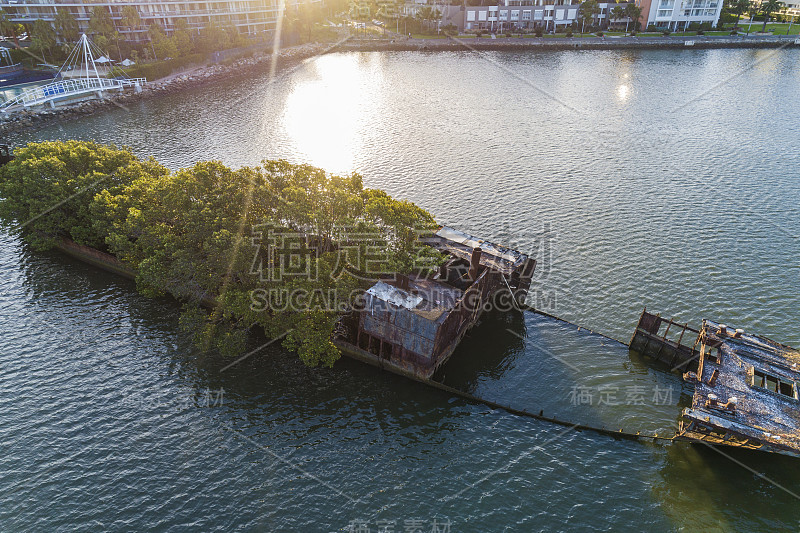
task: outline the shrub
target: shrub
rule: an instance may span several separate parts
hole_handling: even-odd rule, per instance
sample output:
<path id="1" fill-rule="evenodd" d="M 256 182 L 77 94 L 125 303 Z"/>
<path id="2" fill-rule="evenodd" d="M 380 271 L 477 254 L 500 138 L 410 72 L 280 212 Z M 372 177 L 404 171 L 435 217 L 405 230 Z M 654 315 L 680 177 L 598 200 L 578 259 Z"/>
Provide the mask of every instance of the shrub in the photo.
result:
<path id="1" fill-rule="evenodd" d="M 568 28 L 566 31 L 566 37 L 573 37 L 573 32 L 572 28 Z"/>
<path id="2" fill-rule="evenodd" d="M 697 35 L 700 36 L 704 35 L 705 33 L 705 31 L 703 30 L 697 30 Z"/>
<path id="3" fill-rule="evenodd" d="M 662 33 L 663 36 L 669 36 L 671 33 L 671 31 L 667 29 L 668 30 L 663 30 Z"/>
<path id="4" fill-rule="evenodd" d="M 631 31 L 630 34 L 630 36 L 636 36 L 637 31 L 636 33 L 636 31 Z"/>
<path id="5" fill-rule="evenodd" d="M 654 25 L 648 25 L 646 31 L 649 32 L 657 32 L 660 30 Z"/>
<path id="6" fill-rule="evenodd" d="M 538 37 L 542 37 L 543 35 L 543 30 L 541 27 L 537 27 L 534 32 L 537 38 Z"/>
<path id="7" fill-rule="evenodd" d="M 603 31 L 599 31 L 595 34 L 599 37 L 603 37 L 604 36 L 604 32 Z"/>

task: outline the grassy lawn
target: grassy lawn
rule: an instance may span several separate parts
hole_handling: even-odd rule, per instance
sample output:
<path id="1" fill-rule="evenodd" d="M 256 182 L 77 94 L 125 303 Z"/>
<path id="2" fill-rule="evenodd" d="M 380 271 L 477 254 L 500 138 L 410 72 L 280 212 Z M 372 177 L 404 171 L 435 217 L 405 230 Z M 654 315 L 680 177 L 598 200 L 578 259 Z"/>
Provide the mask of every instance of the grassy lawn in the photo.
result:
<path id="1" fill-rule="evenodd" d="M 768 23 L 766 29 L 768 32 L 772 30 L 774 35 L 786 35 L 789 28 L 789 23 Z M 763 22 L 753 22 L 750 31 L 751 34 L 755 32 L 760 32 L 763 26 Z M 798 35 L 800 32 L 800 23 L 792 25 L 789 35 Z M 749 24 L 745 23 L 740 23 L 739 30 L 740 33 L 746 33 L 748 28 Z"/>

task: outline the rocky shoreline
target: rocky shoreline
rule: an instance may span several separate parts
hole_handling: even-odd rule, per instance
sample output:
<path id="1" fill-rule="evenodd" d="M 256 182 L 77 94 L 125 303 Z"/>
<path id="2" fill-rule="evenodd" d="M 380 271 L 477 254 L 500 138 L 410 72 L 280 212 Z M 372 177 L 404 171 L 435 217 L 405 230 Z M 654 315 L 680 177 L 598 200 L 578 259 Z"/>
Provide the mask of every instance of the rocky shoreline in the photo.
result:
<path id="1" fill-rule="evenodd" d="M 276 71 L 291 67 L 310 57 L 333 52 L 374 51 L 517 51 L 661 49 L 714 48 L 779 48 L 797 45 L 797 36 L 712 36 L 683 37 L 640 36 L 636 37 L 531 38 L 463 39 L 454 38 L 434 39 L 349 39 L 337 44 L 311 43 L 283 49 L 277 55 Z M 202 66 L 147 83 L 139 94 L 132 91 L 112 95 L 103 100 L 89 100 L 51 109 L 41 108 L 0 114 L 0 134 L 33 130 L 66 120 L 91 114 L 114 106 L 121 107 L 144 99 L 177 92 L 234 76 L 260 75 L 270 70 L 273 59 L 270 47 L 265 47 L 262 51 L 230 63 Z"/>
<path id="2" fill-rule="evenodd" d="M 45 107 L 0 114 L 0 134 L 34 130 L 66 120 L 88 115 L 113 107 L 123 107 L 141 100 L 177 92 L 234 76 L 258 75 L 270 70 L 273 59 L 270 51 L 266 47 L 263 52 L 225 64 L 213 64 L 190 69 L 146 84 L 140 93 L 136 93 L 131 90 L 111 95 L 102 100 L 88 100 L 57 107 L 53 109 Z M 311 43 L 281 50 L 277 56 L 276 71 L 293 66 L 310 57 L 324 53 L 330 49 L 330 45 Z"/>

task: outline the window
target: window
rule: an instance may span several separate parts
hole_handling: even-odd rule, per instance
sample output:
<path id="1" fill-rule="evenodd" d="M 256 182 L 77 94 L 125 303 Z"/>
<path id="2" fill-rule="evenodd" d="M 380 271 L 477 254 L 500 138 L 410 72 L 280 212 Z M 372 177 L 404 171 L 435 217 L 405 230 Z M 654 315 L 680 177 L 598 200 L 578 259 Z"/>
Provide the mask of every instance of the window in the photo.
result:
<path id="1" fill-rule="evenodd" d="M 511 13 L 511 20 L 519 20 L 519 10 L 512 10 Z"/>
<path id="2" fill-rule="evenodd" d="M 529 10 L 524 10 L 523 13 L 522 19 L 527 21 L 531 20 L 531 11 Z"/>
<path id="3" fill-rule="evenodd" d="M 753 369 L 752 386 L 770 391 L 790 398 L 797 399 L 797 388 L 794 382 L 785 378 L 780 378 L 762 371 Z"/>
<path id="4" fill-rule="evenodd" d="M 502 20 L 507 20 L 508 18 L 508 11 L 506 10 L 501 10 L 499 13 L 499 19 Z"/>

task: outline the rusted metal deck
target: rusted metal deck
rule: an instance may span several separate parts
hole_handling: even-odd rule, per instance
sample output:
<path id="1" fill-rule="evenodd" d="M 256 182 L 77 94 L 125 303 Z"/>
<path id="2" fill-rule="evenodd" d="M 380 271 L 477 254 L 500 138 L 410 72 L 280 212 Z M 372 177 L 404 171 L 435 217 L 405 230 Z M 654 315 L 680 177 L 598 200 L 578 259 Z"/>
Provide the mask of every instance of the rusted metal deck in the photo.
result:
<path id="1" fill-rule="evenodd" d="M 800 380 L 800 352 L 778 342 L 704 319 L 699 339 L 700 353 L 697 370 L 684 373 L 684 380 L 695 385 L 691 408 L 683 410 L 681 424 L 676 439 L 748 448 L 800 457 L 800 398 L 797 393 Z"/>
<path id="2" fill-rule="evenodd" d="M 666 319 L 650 313 L 645 309 L 642 313 L 632 338 L 629 344 L 631 350 L 656 359 L 669 365 L 671 370 L 686 370 L 696 366 L 699 353 L 696 346 L 700 331 L 691 327 L 686 323 L 680 323 L 672 319 Z"/>
<path id="3" fill-rule="evenodd" d="M 423 378 L 430 378 L 440 366 L 448 360 L 467 331 L 477 323 L 484 309 L 492 305 L 494 298 L 505 295 L 515 309 L 525 299 L 536 264 L 535 260 L 522 253 L 443 226 L 439 231 L 421 242 L 451 256 L 432 278 L 397 275 L 392 279 L 380 280 L 366 291 L 363 298 L 363 309 L 354 312 L 356 316 L 342 318 L 334 341 L 346 353 L 376 365 Z"/>

